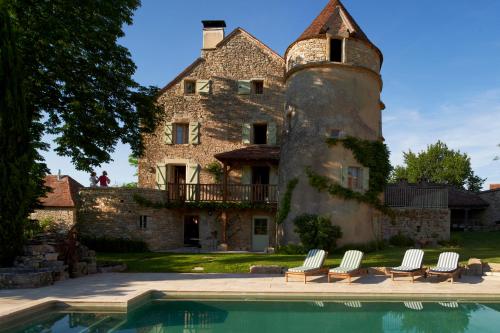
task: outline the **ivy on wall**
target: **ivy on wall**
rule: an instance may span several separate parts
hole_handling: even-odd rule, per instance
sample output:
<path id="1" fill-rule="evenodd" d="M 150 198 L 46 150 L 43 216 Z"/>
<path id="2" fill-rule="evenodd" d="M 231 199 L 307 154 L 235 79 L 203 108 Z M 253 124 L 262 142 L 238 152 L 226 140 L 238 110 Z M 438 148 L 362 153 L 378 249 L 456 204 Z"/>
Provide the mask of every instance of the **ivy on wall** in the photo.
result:
<path id="1" fill-rule="evenodd" d="M 293 192 L 299 181 L 298 178 L 294 178 L 288 182 L 285 194 L 284 195 L 278 212 L 276 218 L 276 222 L 278 225 L 283 223 L 288 216 L 289 213 L 291 208 L 291 203 Z"/>
<path id="2" fill-rule="evenodd" d="M 273 206 L 265 203 L 239 202 L 202 202 L 194 201 L 190 202 L 174 201 L 164 202 L 166 203 L 158 202 L 154 202 L 138 194 L 134 194 L 133 198 L 136 203 L 141 206 L 150 208 L 159 209 L 179 209 L 183 208 L 188 209 L 221 210 L 230 209 L 238 210 L 245 209 L 254 209 L 270 211 L 274 211 L 276 209 Z"/>
<path id="3" fill-rule="evenodd" d="M 321 192 L 325 191 L 334 196 L 342 198 L 346 200 L 353 200 L 370 205 L 385 214 L 392 215 L 390 208 L 383 204 L 379 197 L 383 192 L 392 168 L 389 161 L 389 151 L 387 147 L 383 142 L 377 141 L 362 140 L 354 137 L 348 137 L 341 139 L 327 139 L 326 143 L 330 146 L 334 146 L 341 144 L 347 149 L 352 151 L 355 158 L 359 163 L 370 170 L 369 189 L 363 193 L 354 191 L 334 182 L 327 177 L 319 175 L 313 171 L 311 167 L 306 168 L 306 174 L 309 180 L 310 185 Z"/>

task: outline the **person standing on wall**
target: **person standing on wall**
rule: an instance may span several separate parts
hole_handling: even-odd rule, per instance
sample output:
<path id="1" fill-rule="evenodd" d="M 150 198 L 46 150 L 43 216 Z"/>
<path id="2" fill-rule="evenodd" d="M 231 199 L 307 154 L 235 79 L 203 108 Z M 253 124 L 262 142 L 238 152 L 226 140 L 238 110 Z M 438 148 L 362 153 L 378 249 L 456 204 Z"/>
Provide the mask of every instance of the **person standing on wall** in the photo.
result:
<path id="1" fill-rule="evenodd" d="M 96 172 L 92 172 L 89 181 L 90 179 L 90 187 L 94 188 L 98 186 L 97 185 L 99 180 L 97 176 L 96 177 Z"/>
<path id="2" fill-rule="evenodd" d="M 102 174 L 98 179 L 100 187 L 108 187 L 109 183 L 110 185 L 110 180 L 107 176 L 107 172 L 105 171 L 104 170 Z"/>

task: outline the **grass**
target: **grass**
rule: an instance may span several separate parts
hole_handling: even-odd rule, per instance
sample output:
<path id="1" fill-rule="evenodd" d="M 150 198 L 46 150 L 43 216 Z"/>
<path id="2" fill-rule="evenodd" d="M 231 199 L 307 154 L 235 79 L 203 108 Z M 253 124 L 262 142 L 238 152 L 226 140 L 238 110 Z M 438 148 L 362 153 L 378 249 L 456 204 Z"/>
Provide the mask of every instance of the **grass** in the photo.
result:
<path id="1" fill-rule="evenodd" d="M 204 273 L 248 273 L 250 265 L 278 265 L 288 267 L 300 266 L 304 259 L 304 255 L 291 255 L 241 254 L 187 254 L 165 253 L 98 253 L 98 262 L 108 261 L 121 262 L 127 264 L 127 272 L 173 272 L 184 273 L 193 272 L 193 267 L 204 267 Z M 454 251 L 460 253 L 462 262 L 466 263 L 469 258 L 475 257 L 487 262 L 500 263 L 500 232 L 472 232 L 468 233 L 454 233 L 451 239 L 457 239 L 460 245 L 456 246 L 429 248 L 425 249 L 424 265 L 429 266 L 435 264 L 440 253 L 444 251 Z M 385 267 L 396 266 L 401 263 L 405 248 L 389 247 L 379 251 L 365 254 L 363 265 L 370 267 Z M 326 266 L 334 266 L 340 263 L 343 253 L 333 253 L 326 261 Z"/>

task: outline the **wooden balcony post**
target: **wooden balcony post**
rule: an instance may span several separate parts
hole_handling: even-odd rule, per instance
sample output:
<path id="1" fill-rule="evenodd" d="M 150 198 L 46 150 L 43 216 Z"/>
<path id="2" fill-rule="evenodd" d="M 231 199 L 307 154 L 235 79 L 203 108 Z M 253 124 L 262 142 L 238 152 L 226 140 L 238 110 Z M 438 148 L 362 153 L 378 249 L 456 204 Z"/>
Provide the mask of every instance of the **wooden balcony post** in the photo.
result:
<path id="1" fill-rule="evenodd" d="M 225 164 L 223 164 L 223 169 L 224 173 L 223 178 L 223 202 L 225 202 L 227 201 L 228 191 L 228 166 Z"/>

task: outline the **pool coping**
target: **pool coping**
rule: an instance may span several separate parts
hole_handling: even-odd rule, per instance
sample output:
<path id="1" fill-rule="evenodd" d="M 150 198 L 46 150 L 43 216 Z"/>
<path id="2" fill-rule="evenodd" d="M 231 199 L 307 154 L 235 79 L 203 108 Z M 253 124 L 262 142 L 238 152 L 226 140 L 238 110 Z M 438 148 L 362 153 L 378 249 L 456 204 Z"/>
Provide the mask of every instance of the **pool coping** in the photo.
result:
<path id="1" fill-rule="evenodd" d="M 233 300 L 256 301 L 346 301 L 353 300 L 369 302 L 379 301 L 386 302 L 418 301 L 427 302 L 449 301 L 466 302 L 486 302 L 493 303 L 500 302 L 500 294 L 444 293 L 362 293 L 337 292 L 333 293 L 323 292 L 246 292 L 177 291 L 159 290 L 152 289 L 145 291 L 138 292 L 125 301 L 98 301 L 43 299 L 27 303 L 5 314 L 0 317 L 0 332 L 18 325 L 20 321 L 40 316 L 48 311 L 60 310 L 80 312 L 92 311 L 126 313 L 133 310 L 148 302 L 155 300 Z"/>

